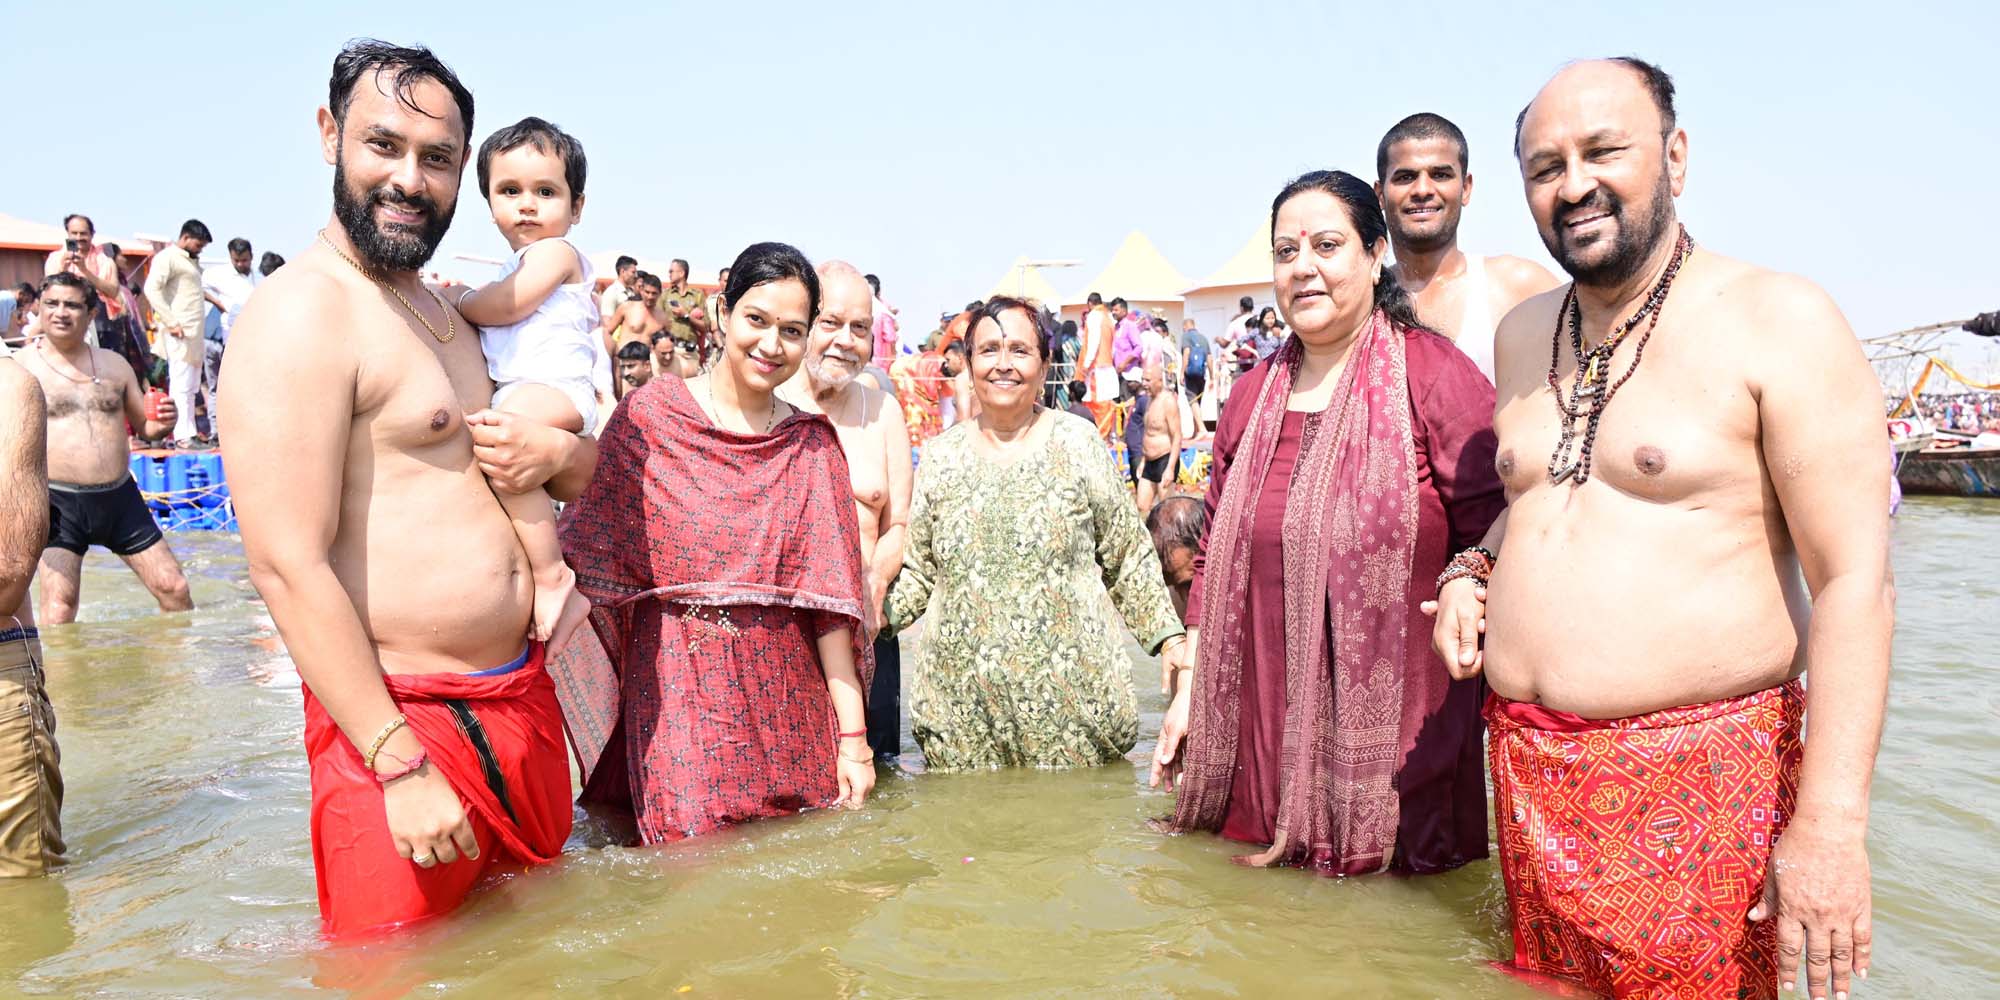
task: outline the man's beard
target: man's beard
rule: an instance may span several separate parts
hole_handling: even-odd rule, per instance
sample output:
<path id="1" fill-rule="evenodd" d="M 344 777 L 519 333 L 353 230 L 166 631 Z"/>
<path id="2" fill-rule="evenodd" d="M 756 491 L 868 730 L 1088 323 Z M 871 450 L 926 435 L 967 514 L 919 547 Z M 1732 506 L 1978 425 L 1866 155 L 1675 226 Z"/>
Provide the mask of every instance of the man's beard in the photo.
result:
<path id="1" fill-rule="evenodd" d="M 1412 233 L 1397 227 L 1399 213 L 1391 213 L 1387 220 L 1393 247 L 1413 253 L 1432 253 L 1450 247 L 1455 241 L 1460 218 L 1445 218 L 1448 210 L 1441 206 L 1439 224 L 1433 233 Z"/>
<path id="2" fill-rule="evenodd" d="M 1609 287 L 1622 284 L 1638 274 L 1666 234 L 1672 223 L 1672 197 L 1668 181 L 1663 175 L 1644 213 L 1627 213 L 1625 203 L 1607 188 L 1599 187 L 1582 204 L 1558 206 L 1549 232 L 1543 234 L 1545 246 L 1563 269 L 1581 285 L 1592 287 Z M 1582 246 L 1571 246 L 1564 237 L 1564 224 L 1571 217 L 1606 210 L 1616 225 L 1615 236 L 1599 238 Z M 1587 249 L 1596 247 L 1608 238 L 1612 243 L 1601 259 L 1586 263 L 1582 258 Z"/>
<path id="3" fill-rule="evenodd" d="M 362 194 L 354 191 L 348 185 L 343 163 L 337 160 L 334 178 L 334 199 L 335 215 L 365 268 L 375 271 L 415 271 L 431 258 L 450 226 L 455 209 L 440 212 L 436 203 L 427 197 L 404 195 L 387 185 Z M 424 222 L 413 230 L 399 224 L 387 233 L 374 219 L 373 211 L 379 204 L 423 212 Z"/>
<path id="4" fill-rule="evenodd" d="M 857 378 L 863 369 L 863 365 L 858 354 L 843 356 L 837 352 L 830 350 L 816 357 L 809 354 L 804 361 L 807 377 L 814 389 L 820 391 L 831 391 L 843 389 Z M 845 366 L 845 371 L 832 370 L 826 365 L 829 356 Z"/>

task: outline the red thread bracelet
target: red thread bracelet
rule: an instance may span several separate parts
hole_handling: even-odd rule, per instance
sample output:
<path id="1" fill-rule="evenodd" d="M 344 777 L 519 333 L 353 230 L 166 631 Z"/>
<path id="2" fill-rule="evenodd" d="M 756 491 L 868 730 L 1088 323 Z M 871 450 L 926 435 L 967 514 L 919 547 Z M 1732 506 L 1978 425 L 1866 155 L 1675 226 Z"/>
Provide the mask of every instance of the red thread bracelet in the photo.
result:
<path id="1" fill-rule="evenodd" d="M 849 732 L 836 732 L 836 739 L 855 738 L 861 738 L 867 736 L 867 731 L 865 728 L 860 730 Z"/>
<path id="2" fill-rule="evenodd" d="M 427 762 L 427 751 L 420 749 L 418 753 L 408 762 L 402 770 L 389 774 L 376 774 L 378 781 L 383 785 L 416 772 Z"/>

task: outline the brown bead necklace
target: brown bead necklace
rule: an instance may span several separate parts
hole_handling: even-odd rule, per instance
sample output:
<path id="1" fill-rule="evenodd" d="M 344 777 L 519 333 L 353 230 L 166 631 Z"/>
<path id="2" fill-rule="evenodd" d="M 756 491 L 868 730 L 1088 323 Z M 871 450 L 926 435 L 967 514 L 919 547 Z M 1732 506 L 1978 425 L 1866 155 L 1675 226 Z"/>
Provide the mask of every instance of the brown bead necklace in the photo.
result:
<path id="1" fill-rule="evenodd" d="M 1574 284 L 1567 292 L 1553 334 L 1547 382 L 1557 406 L 1562 430 L 1547 469 L 1553 485 L 1572 478 L 1577 487 L 1589 480 L 1593 447 L 1602 416 L 1615 394 L 1636 372 L 1650 337 L 1658 323 L 1672 283 L 1695 245 L 1682 225 L 1669 263 L 1642 305 L 1601 343 L 1585 351 L 1583 344 L 1581 313 Z M 1610 378 L 1613 357 L 1628 335 L 1643 322 L 1647 326 L 1639 338 L 1630 366 L 1614 383 Z M 1569 339 L 1577 366 L 1567 401 L 1559 380 L 1562 328 L 1566 319 L 1569 327 Z M 1575 422 L 1584 420 L 1580 435 Z"/>

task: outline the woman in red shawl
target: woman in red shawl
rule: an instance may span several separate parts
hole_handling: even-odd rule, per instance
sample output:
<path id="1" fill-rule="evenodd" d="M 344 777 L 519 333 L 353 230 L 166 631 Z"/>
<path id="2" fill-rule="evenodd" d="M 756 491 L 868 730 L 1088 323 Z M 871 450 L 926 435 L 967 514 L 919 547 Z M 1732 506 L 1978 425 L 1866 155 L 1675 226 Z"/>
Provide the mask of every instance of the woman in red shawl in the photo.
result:
<path id="1" fill-rule="evenodd" d="M 686 381 L 666 375 L 627 395 L 601 433 L 597 475 L 560 525 L 564 552 L 593 608 L 591 620 L 609 665 L 572 645 L 554 671 L 564 712 L 585 776 L 584 800 L 630 807 L 643 843 L 677 840 L 755 818 L 841 804 L 859 807 L 875 781 L 864 725 L 863 578 L 847 468 L 832 426 L 823 417 L 795 411 L 773 394 L 798 368 L 820 291 L 811 262 L 789 245 L 760 242 L 737 257 L 724 290 L 722 356 L 708 372 Z"/>
<path id="2" fill-rule="evenodd" d="M 1299 864 L 1327 874 L 1446 870 L 1487 854 L 1478 680 L 1454 682 L 1429 648 L 1429 623 L 1420 610 L 1451 554 L 1478 542 L 1505 504 L 1494 467 L 1493 389 L 1469 358 L 1418 321 L 1407 296 L 1384 269 L 1386 222 L 1370 186 L 1347 173 L 1320 171 L 1293 180 L 1273 202 L 1274 285 L 1293 337 L 1237 382 L 1219 420 L 1207 504 L 1210 522 L 1197 558 L 1187 618 L 1195 668 L 1180 670 L 1155 759 L 1154 780 L 1180 778 L 1174 828 L 1207 830 L 1269 848 L 1238 860 L 1254 865 Z"/>

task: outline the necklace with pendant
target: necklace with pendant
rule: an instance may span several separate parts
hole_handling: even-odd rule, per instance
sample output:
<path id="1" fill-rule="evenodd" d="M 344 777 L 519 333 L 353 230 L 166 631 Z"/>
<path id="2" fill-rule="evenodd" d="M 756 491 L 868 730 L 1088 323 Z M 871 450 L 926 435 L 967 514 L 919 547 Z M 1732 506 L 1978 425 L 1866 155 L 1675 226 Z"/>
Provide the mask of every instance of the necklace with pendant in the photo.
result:
<path id="1" fill-rule="evenodd" d="M 1593 447 L 1604 411 L 1618 390 L 1637 372 L 1650 337 L 1656 328 L 1673 281 L 1695 246 L 1683 225 L 1679 233 L 1672 258 L 1642 305 L 1601 343 L 1587 350 L 1583 346 L 1581 310 L 1573 283 L 1559 311 L 1553 336 L 1547 382 L 1557 407 L 1561 432 L 1547 468 L 1551 484 L 1559 484 L 1571 478 L 1578 487 L 1589 480 Z M 1647 326 L 1639 338 L 1629 368 L 1614 382 L 1610 380 L 1613 357 L 1624 341 L 1643 322 Z M 1567 320 L 1571 349 L 1577 366 L 1567 401 L 1559 379 L 1563 326 Z"/>

